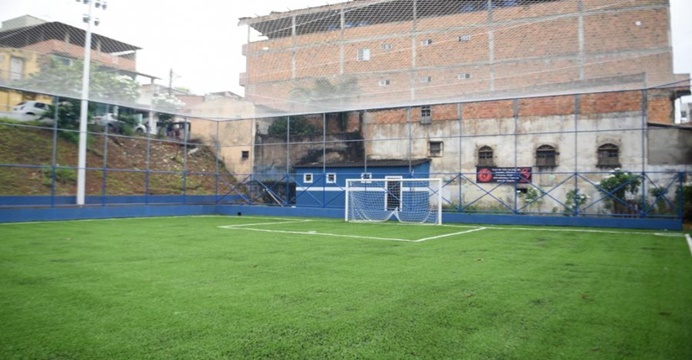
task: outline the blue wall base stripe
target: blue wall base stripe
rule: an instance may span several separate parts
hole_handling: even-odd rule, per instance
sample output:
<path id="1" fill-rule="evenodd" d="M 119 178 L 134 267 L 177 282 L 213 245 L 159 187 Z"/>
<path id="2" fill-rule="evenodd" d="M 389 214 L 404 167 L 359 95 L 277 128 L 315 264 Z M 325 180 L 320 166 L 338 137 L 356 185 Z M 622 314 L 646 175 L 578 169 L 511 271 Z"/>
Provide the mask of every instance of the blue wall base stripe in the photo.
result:
<path id="1" fill-rule="evenodd" d="M 32 208 L 23 207 L 7 208 L 0 208 L 0 223 L 13 222 L 20 222 L 118 218 L 205 215 L 248 216 L 279 216 L 328 218 L 343 219 L 344 210 L 335 208 L 285 207 L 228 205 L 130 205 L 114 206 L 70 206 L 46 208 L 42 207 Z M 456 213 L 443 213 L 443 223 L 503 225 L 548 226 L 593 227 L 664 230 L 681 231 L 683 226 L 681 219 L 618 218 L 610 217 L 590 217 L 509 215 L 466 214 Z"/>

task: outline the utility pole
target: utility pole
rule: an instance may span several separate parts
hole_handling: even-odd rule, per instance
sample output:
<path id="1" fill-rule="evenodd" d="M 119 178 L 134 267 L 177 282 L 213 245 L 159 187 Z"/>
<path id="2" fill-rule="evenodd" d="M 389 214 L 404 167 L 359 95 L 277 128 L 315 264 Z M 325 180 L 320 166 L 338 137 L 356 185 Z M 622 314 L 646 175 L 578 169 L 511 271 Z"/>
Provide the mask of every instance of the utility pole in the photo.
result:
<path id="1" fill-rule="evenodd" d="M 173 69 L 171 68 L 169 72 L 169 78 L 168 93 L 170 97 L 172 94 L 172 89 L 173 73 Z"/>

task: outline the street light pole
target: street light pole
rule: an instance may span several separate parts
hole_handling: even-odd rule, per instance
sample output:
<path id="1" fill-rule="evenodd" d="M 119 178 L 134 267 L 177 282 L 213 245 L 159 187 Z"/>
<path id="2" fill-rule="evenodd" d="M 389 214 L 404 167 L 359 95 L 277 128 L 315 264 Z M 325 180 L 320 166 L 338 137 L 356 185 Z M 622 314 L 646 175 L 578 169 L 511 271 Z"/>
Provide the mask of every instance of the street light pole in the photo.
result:
<path id="1" fill-rule="evenodd" d="M 95 2 L 91 0 L 81 0 L 88 8 L 88 13 L 83 16 L 83 21 L 87 23 L 86 28 L 84 52 L 84 59 L 81 98 L 81 103 L 79 127 L 79 133 L 77 191 L 76 205 L 85 205 L 86 156 L 88 109 L 88 104 L 90 81 L 90 66 L 91 50 L 92 34 L 91 30 L 92 22 L 98 26 L 99 20 L 92 17 L 92 10 Z M 96 7 L 101 7 L 104 11 L 106 8 L 106 1 L 95 0 Z M 80 0 L 75 1 L 80 2 Z"/>

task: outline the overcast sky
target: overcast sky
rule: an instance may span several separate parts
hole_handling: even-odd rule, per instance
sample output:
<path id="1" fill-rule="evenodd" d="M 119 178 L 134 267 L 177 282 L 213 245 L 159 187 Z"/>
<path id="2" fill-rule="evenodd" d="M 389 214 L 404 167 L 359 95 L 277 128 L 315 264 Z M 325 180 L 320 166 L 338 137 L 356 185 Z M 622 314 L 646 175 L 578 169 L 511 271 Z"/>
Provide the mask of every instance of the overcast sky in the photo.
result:
<path id="1" fill-rule="evenodd" d="M 282 11 L 342 2 L 335 0 L 259 0 L 255 1 L 207 0 L 186 1 L 156 0 L 107 0 L 108 11 L 96 11 L 95 16 L 99 17 L 102 23 L 93 31 L 143 48 L 138 53 L 138 71 L 162 78 L 157 83 L 167 85 L 169 68 L 177 74 L 172 85 L 186 87 L 198 93 L 229 90 L 242 95 L 243 91 L 238 82 L 238 74 L 245 70 L 245 59 L 241 53 L 241 47 L 247 40 L 247 27 L 238 27 L 238 18 L 266 15 L 273 11 Z M 0 0 L 0 21 L 28 14 L 50 21 L 59 21 L 83 28 L 81 17 L 88 10 L 86 6 L 74 0 Z M 689 19 L 692 9 L 692 0 L 671 0 L 672 38 L 674 50 L 674 72 L 679 73 L 692 73 L 692 23 Z"/>

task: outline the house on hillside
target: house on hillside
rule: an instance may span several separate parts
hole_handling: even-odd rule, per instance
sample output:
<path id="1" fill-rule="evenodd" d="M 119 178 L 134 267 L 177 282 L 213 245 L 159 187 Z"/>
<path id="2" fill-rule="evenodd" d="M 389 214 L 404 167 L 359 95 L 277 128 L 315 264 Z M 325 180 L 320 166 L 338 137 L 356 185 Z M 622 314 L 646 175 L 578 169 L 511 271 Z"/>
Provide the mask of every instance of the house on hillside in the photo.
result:
<path id="1" fill-rule="evenodd" d="M 203 140 L 206 144 L 215 149 L 218 157 L 233 175 L 246 176 L 252 173 L 253 169 L 255 128 L 255 105 L 242 97 L 229 91 L 205 94 L 201 101 L 193 105 L 186 105 L 183 111 L 188 114 L 192 127 L 192 136 Z"/>
<path id="2" fill-rule="evenodd" d="M 59 83 L 49 81 L 34 88 L 23 90 L 16 90 L 16 84 L 40 72 L 49 61 L 55 61 L 64 65 L 70 65 L 75 61 L 83 59 L 85 42 L 85 30 L 59 22 L 49 22 L 26 14 L 26 16 L 3 21 L 0 30 L 0 111 L 8 111 L 15 105 L 24 100 L 40 100 L 51 103 L 51 97 L 44 94 L 75 96 L 75 87 L 79 89 L 81 82 L 74 79 L 64 79 Z M 108 37 L 94 33 L 92 37 L 91 59 L 92 63 L 92 72 L 102 71 L 112 75 L 121 75 L 134 79 L 141 76 L 153 82 L 155 77 L 137 72 L 136 57 L 139 47 Z"/>

